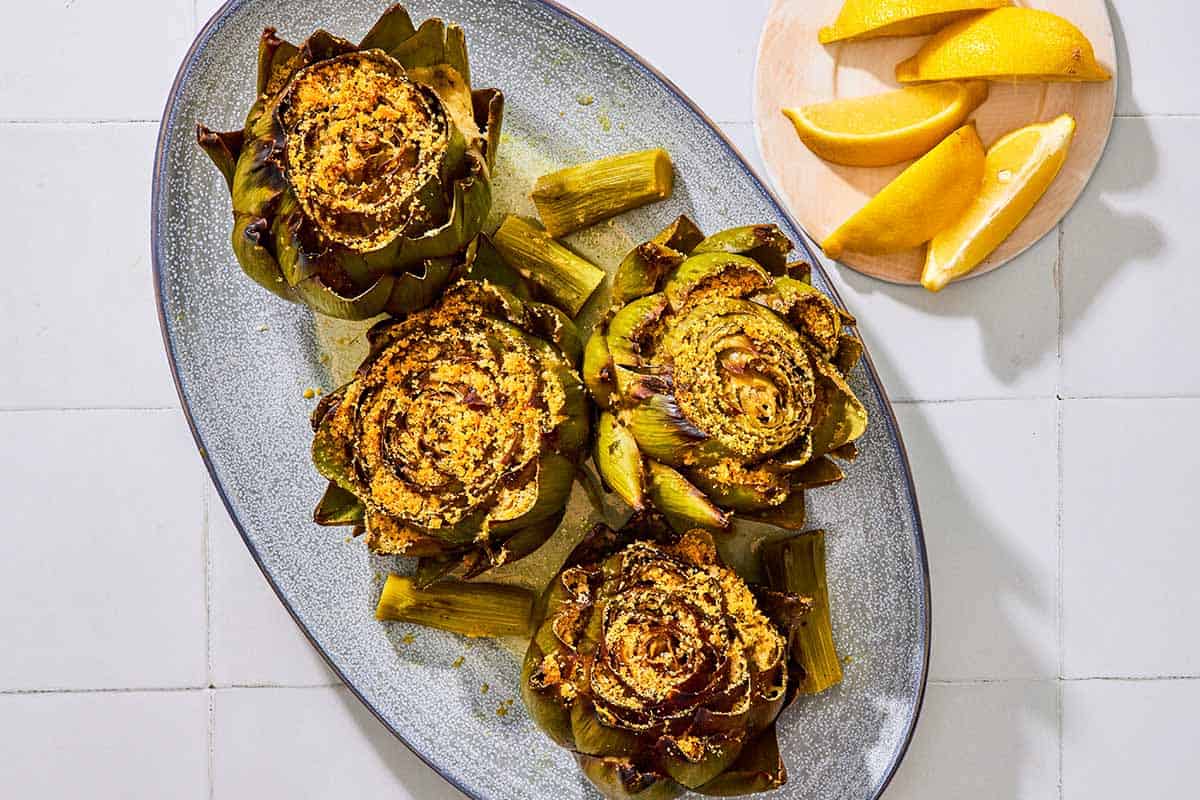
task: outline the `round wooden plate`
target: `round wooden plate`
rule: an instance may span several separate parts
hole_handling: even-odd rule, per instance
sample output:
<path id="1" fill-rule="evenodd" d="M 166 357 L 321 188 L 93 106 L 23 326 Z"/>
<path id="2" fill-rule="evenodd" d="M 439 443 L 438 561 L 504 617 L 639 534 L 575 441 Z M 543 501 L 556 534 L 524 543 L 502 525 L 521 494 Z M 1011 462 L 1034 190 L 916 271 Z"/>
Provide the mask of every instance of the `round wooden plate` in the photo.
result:
<path id="1" fill-rule="evenodd" d="M 914 54 L 928 37 L 898 38 L 820 45 L 817 31 L 835 19 L 843 0 L 774 0 L 760 41 L 756 75 L 756 125 L 760 146 L 770 178 L 799 222 L 818 243 L 912 162 L 881 168 L 846 167 L 825 162 L 806 148 L 780 109 L 893 90 L 901 85 L 894 78 L 894 65 Z M 1074 22 L 1093 43 L 1098 61 L 1113 72 L 1113 79 L 1103 83 L 991 83 L 989 99 L 973 114 L 985 147 L 1012 130 L 1068 112 L 1076 118 L 1077 130 L 1066 165 L 1049 190 L 1022 224 L 971 276 L 980 275 L 1007 263 L 1052 230 L 1077 200 L 1101 157 L 1111 128 L 1116 98 L 1117 65 L 1114 38 L 1105 0 L 1041 0 L 1016 4 L 1054 12 Z M 848 253 L 841 262 L 865 274 L 896 283 L 918 284 L 924 260 L 924 248 L 882 257 Z"/>

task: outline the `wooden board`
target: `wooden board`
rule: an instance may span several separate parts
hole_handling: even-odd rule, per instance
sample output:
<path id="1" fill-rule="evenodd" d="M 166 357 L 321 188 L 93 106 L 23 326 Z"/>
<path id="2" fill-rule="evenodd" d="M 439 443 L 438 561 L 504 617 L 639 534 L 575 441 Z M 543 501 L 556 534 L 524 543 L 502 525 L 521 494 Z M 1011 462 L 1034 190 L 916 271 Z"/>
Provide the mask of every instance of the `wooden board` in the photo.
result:
<path id="1" fill-rule="evenodd" d="M 820 45 L 817 30 L 835 20 L 843 0 L 774 0 L 760 42 L 756 75 L 755 117 L 759 143 L 770 178 L 797 220 L 818 243 L 912 162 L 881 168 L 844 167 L 823 161 L 806 148 L 779 109 L 889 91 L 901 86 L 894 78 L 894 65 L 914 54 L 928 37 L 900 38 Z M 1098 61 L 1114 73 L 1113 80 L 1103 83 L 992 83 L 989 98 L 974 114 L 985 147 L 1012 130 L 1070 112 L 1079 124 L 1067 163 L 1050 189 L 1015 232 L 971 276 L 983 274 L 1014 258 L 1053 229 L 1077 200 L 1103 153 L 1112 123 L 1116 97 L 1117 65 L 1114 38 L 1105 0 L 1040 0 L 1016 4 L 1052 11 L 1074 22 L 1093 43 Z M 882 257 L 846 253 L 841 262 L 860 272 L 894 283 L 918 284 L 925 254 L 923 248 Z"/>

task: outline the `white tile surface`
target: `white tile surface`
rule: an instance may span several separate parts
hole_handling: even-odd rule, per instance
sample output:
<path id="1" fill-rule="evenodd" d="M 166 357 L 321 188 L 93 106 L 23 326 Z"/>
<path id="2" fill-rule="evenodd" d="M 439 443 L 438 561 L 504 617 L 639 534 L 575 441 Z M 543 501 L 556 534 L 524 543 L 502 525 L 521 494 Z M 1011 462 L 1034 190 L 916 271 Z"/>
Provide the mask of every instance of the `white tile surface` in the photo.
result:
<path id="1" fill-rule="evenodd" d="M 1118 44 L 1119 66 L 1118 113 L 1123 115 L 1200 113 L 1200 86 L 1194 78 L 1200 71 L 1200 53 L 1195 46 L 1195 36 L 1200 27 L 1200 8 L 1191 0 L 1109 0 L 1110 12 Z"/>
<path id="2" fill-rule="evenodd" d="M 83 126 L 58 124 L 0 125 L 0 172 L 7 186 L 20 187 L 20 202 L 9 202 L 0 216 L 0 238 L 5 242 L 6 288 L 0 295 L 0 352 L 5 353 L 5 379 L 0 390 L 0 407 L 169 407 L 178 404 L 160 338 L 150 270 L 147 234 L 150 178 L 156 129 L 152 124 Z"/>
<path id="3" fill-rule="evenodd" d="M 5 45 L 0 54 L 0 119 L 37 120 L 156 119 L 161 115 L 169 86 L 191 38 L 193 13 L 192 0 L 122 0 L 118 14 L 112 3 L 69 0 L 22 3 L 18 16 L 10 15 L 16 7 L 6 3 Z"/>
<path id="4" fill-rule="evenodd" d="M 1200 399 L 1181 400 L 1111 400 L 1069 401 L 1065 404 L 1063 486 L 1065 675 L 1070 676 L 1133 676 L 1200 675 L 1200 648 L 1196 612 L 1200 605 L 1200 582 L 1196 580 L 1196 566 L 1200 561 L 1200 540 L 1196 521 L 1200 516 L 1200 465 L 1196 455 L 1200 450 Z"/>
<path id="5" fill-rule="evenodd" d="M 209 796 L 207 727 L 208 701 L 204 691 L 83 694 L 33 694 L 0 696 L 0 789 L 6 798 L 89 798 L 93 800 L 154 800 L 169 797 L 173 800 L 203 800 Z"/>
<path id="6" fill-rule="evenodd" d="M 720 122 L 752 122 L 753 73 L 759 34 L 769 6 L 769 0 L 747 0 L 701 3 L 689 0 L 574 0 L 568 6 L 605 30 L 643 57 L 681 87 L 711 118 Z"/>
<path id="7" fill-rule="evenodd" d="M 1200 360 L 1195 358 L 1194 345 L 1200 335 L 1200 316 L 1194 312 L 1200 302 L 1200 248 L 1196 234 L 1195 176 L 1200 175 L 1200 153 L 1194 145 L 1200 135 L 1200 118 L 1159 118 L 1151 119 L 1117 119 L 1104 161 L 1065 224 L 1063 293 L 1064 310 L 1063 389 L 1069 396 L 1200 394 Z"/>
<path id="8" fill-rule="evenodd" d="M 328 798 L 385 797 L 401 800 L 460 800 L 463 796 L 425 766 L 401 744 L 345 688 L 314 688 L 306 689 L 218 689 L 215 697 L 214 800 L 233 800 L 246 797 Z"/>
<path id="9" fill-rule="evenodd" d="M 1053 232 L 1012 263 L 989 274 L 954 285 L 935 296 L 920 287 L 889 285 L 825 261 L 850 311 L 859 319 L 860 329 L 892 400 L 930 400 L 1054 395 L 1057 381 L 1057 301 L 1053 279 L 1058 252 L 1057 238 Z"/>
<path id="10" fill-rule="evenodd" d="M 1063 698 L 1063 800 L 1128 800 L 1132 798 L 1195 798 L 1196 741 L 1194 735 L 1196 709 L 1200 707 L 1200 681 L 1091 681 L 1066 683 Z"/>
<path id="11" fill-rule="evenodd" d="M 906 405 L 896 408 L 912 465 L 922 508 L 933 590 L 933 656 L 929 675 L 934 679 L 1054 678 L 1058 671 L 1057 626 L 1057 409 L 1055 400 L 1016 400 Z"/>
<path id="12" fill-rule="evenodd" d="M 202 685 L 205 680 L 205 618 L 202 545 L 201 470 L 184 422 L 178 412 L 0 412 L 0 453 L 20 458 L 20 469 L 7 469 L 0 485 L 0 504 L 5 510 L 5 535 L 0 537 L 0 637 L 5 655 L 0 658 L 0 689 L 112 688 Z"/>
<path id="13" fill-rule="evenodd" d="M 959 685 L 931 685 L 927 692 L 923 712 L 910 750 L 886 794 L 888 800 L 1058 800 L 1057 689 L 1053 682 L 1019 682 Z"/>
<path id="14" fill-rule="evenodd" d="M 304 636 L 269 586 L 250 554 L 215 492 L 210 488 L 208 501 L 209 543 L 211 562 L 211 666 L 213 682 L 218 686 L 243 685 L 306 685 L 339 683 L 336 677 Z"/>

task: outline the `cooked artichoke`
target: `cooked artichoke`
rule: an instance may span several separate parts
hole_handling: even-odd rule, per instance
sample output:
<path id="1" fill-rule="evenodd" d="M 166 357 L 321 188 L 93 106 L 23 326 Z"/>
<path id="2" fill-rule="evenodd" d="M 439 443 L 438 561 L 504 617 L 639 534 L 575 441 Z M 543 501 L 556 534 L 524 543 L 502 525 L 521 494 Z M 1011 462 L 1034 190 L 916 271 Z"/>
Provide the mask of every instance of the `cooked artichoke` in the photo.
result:
<path id="1" fill-rule="evenodd" d="M 490 282 L 464 280 L 449 288 L 437 305 L 399 320 L 382 321 L 369 332 L 370 353 L 351 381 L 322 400 L 314 414 L 313 461 L 330 485 L 314 516 L 319 524 L 364 526 L 369 547 L 375 552 L 420 557 L 418 574 L 423 584 L 444 577 L 469 577 L 532 552 L 552 534 L 560 520 L 590 433 L 585 392 L 574 368 L 580 356 L 580 340 L 569 318 L 552 306 L 519 299 L 515 293 Z"/>
<path id="2" fill-rule="evenodd" d="M 652 506 L 663 512 L 677 530 L 727 528 L 734 513 L 794 530 L 804 527 L 804 489 L 840 480 L 841 469 L 826 457 L 853 458 L 852 442 L 865 432 L 868 414 L 844 377 L 862 353 L 861 343 L 843 330 L 855 321 L 809 282 L 808 266 L 786 262 L 793 245 L 775 225 L 760 225 L 731 229 L 704 239 L 691 221 L 682 217 L 654 239 L 634 249 L 621 264 L 613 284 L 620 304 L 608 321 L 597 328 L 585 349 L 584 379 L 594 398 L 607 409 L 600 418 L 596 462 L 608 486 L 636 509 Z"/>
<path id="3" fill-rule="evenodd" d="M 753 590 L 719 560 L 711 535 L 699 529 L 675 536 L 653 517 L 640 515 L 619 534 L 601 526 L 577 548 L 539 601 L 535 614 L 538 625 L 523 665 L 521 689 L 525 705 L 540 728 L 561 746 L 571 749 L 587 777 L 609 798 L 670 798 L 688 788 L 707 794 L 734 795 L 777 788 L 787 780 L 776 742 L 775 719 L 796 691 L 789 644 L 809 608 L 806 598 L 768 589 Z"/>
<path id="4" fill-rule="evenodd" d="M 224 175 L 231 191 L 234 217 L 232 248 L 244 271 L 259 284 L 286 299 L 305 303 L 320 313 L 348 319 L 366 319 L 383 312 L 402 314 L 424 306 L 462 270 L 464 249 L 479 232 L 491 204 L 491 168 L 499 138 L 503 100 L 497 89 L 472 90 L 464 36 L 460 27 L 432 18 L 416 29 L 403 7 L 390 8 L 358 46 L 320 29 L 299 46 L 280 40 L 269 27 L 260 41 L 256 99 L 241 130 L 220 134 L 198 125 L 198 141 Z"/>

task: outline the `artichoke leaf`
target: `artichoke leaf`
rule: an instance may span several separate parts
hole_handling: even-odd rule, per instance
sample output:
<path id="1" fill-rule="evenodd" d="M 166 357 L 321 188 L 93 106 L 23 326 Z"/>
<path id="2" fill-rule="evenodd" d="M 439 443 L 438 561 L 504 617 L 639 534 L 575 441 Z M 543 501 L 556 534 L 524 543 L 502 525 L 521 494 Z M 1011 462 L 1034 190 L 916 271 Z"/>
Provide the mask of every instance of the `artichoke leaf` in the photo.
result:
<path id="1" fill-rule="evenodd" d="M 359 45 L 359 49 L 377 49 L 389 51 L 398 46 L 415 34 L 417 29 L 413 24 L 410 16 L 403 6 L 399 4 L 395 4 L 387 9 L 362 40 Z"/>
<path id="2" fill-rule="evenodd" d="M 768 466 L 748 468 L 729 462 L 719 462 L 713 465 L 692 468 L 688 475 L 694 484 L 708 495 L 717 505 L 738 512 L 754 512 L 768 509 L 781 505 L 788 497 L 790 486 L 789 477 Z"/>
<path id="3" fill-rule="evenodd" d="M 504 102 L 503 94 L 497 89 L 490 88 L 473 90 L 471 96 L 473 115 L 477 127 L 485 137 L 484 152 L 489 171 L 494 168 L 501 136 Z"/>
<path id="4" fill-rule="evenodd" d="M 595 454 L 596 464 L 607 486 L 637 512 L 645 507 L 645 494 L 646 472 L 642 455 L 632 434 L 608 411 L 599 416 Z"/>
<path id="5" fill-rule="evenodd" d="M 330 481 L 314 512 L 314 520 L 318 525 L 329 526 L 352 525 L 362 522 L 364 518 L 365 508 L 354 494 L 344 489 L 335 482 Z"/>
<path id="6" fill-rule="evenodd" d="M 535 670 L 540 667 L 545 653 L 535 642 L 530 647 L 525 656 L 522 667 L 520 687 L 521 698 L 524 706 L 537 726 L 557 744 L 562 747 L 572 749 L 574 744 L 570 710 L 555 698 L 536 690 L 530 682 Z"/>
<path id="7" fill-rule="evenodd" d="M 813 457 L 827 454 L 860 437 L 866 430 L 868 422 L 867 411 L 841 375 L 831 365 L 814 358 L 813 362 L 817 378 L 817 398 L 814 409 L 814 423 L 812 431 Z"/>
<path id="8" fill-rule="evenodd" d="M 693 254 L 722 252 L 747 256 L 763 266 L 773 275 L 783 275 L 787 269 L 787 257 L 792 249 L 792 243 L 775 224 L 759 224 L 732 228 L 716 233 L 699 243 L 693 250 Z"/>
<path id="9" fill-rule="evenodd" d="M 705 239 L 704 235 L 697 225 L 687 215 L 680 215 L 669 225 L 657 234 L 651 241 L 665 246 L 686 256 L 691 254 L 699 243 Z"/>
<path id="10" fill-rule="evenodd" d="M 719 252 L 696 253 L 687 258 L 669 278 L 663 291 L 676 314 L 691 300 L 709 292 L 705 290 L 717 291 L 721 296 L 741 298 L 767 288 L 771 285 L 771 276 L 756 262 L 744 256 Z"/>
<path id="11" fill-rule="evenodd" d="M 708 435 L 697 427 L 684 415 L 677 402 L 662 386 L 661 379 L 656 376 L 639 376 L 639 383 L 631 397 L 632 404 L 621 411 L 619 417 L 629 430 L 644 454 L 663 463 L 679 466 L 686 464 L 695 454 L 698 447 L 709 440 Z"/>
<path id="12" fill-rule="evenodd" d="M 475 240 L 476 251 L 473 258 L 469 259 L 464 277 L 474 281 L 488 282 L 506 289 L 523 301 L 532 299 L 528 284 L 518 271 L 505 262 L 488 236 L 481 233 Z"/>
<path id="13" fill-rule="evenodd" d="M 792 488 L 787 497 L 782 504 L 763 510 L 746 515 L 747 519 L 758 521 L 789 531 L 799 531 L 804 529 L 806 522 L 806 503 L 803 488 L 797 486 Z"/>
<path id="14" fill-rule="evenodd" d="M 833 358 L 833 363 L 843 375 L 848 374 L 858 363 L 864 352 L 863 344 L 858 338 L 850 335 L 842 335 L 839 339 L 836 353 Z"/>
<path id="15" fill-rule="evenodd" d="M 668 246 L 654 241 L 650 241 L 637 246 L 622 260 L 613 279 L 612 298 L 615 303 L 624 304 L 655 292 L 663 278 L 684 261 L 684 255 Z"/>
<path id="16" fill-rule="evenodd" d="M 771 724 L 753 740 L 747 743 L 734 763 L 724 772 L 709 782 L 695 789 L 699 794 L 710 796 L 737 796 L 767 791 L 778 788 L 787 782 L 787 771 L 779 750 L 775 723 Z"/>
<path id="17" fill-rule="evenodd" d="M 397 273 L 393 276 L 383 276 L 380 280 L 390 280 L 393 285 L 384 305 L 383 310 L 395 316 L 402 316 L 425 307 L 435 301 L 446 285 L 454 280 L 462 266 L 453 258 L 435 258 L 426 260 L 417 268 L 419 272 L 412 269 Z"/>
<path id="18" fill-rule="evenodd" d="M 577 367 L 582 359 L 583 347 L 578 329 L 573 320 L 557 307 L 546 303 L 531 302 L 526 304 L 528 319 L 527 327 L 529 331 L 540 338 L 553 343 L 566 357 L 572 368 Z"/>
<path id="19" fill-rule="evenodd" d="M 244 130 L 239 130 L 228 132 L 215 132 L 201 124 L 197 124 L 196 130 L 198 143 L 224 177 L 228 188 L 232 191 L 234 175 L 244 142 Z"/>
<path id="20" fill-rule="evenodd" d="M 608 800 L 671 800 L 683 793 L 683 789 L 664 775 L 639 767 L 630 758 L 591 756 L 579 753 L 574 755 L 583 773 Z"/>
<path id="21" fill-rule="evenodd" d="M 598 327 L 589 338 L 584 351 L 583 360 L 583 379 L 590 394 L 599 405 L 606 408 L 611 405 L 611 396 L 613 391 L 614 365 L 608 344 L 607 337 Z"/>
<path id="22" fill-rule="evenodd" d="M 613 317 L 608 326 L 608 347 L 615 365 L 629 367 L 639 366 L 642 362 L 643 342 L 650 334 L 667 307 L 667 297 L 662 294 L 653 294 L 634 301 L 623 307 Z"/>
<path id="23" fill-rule="evenodd" d="M 276 85 L 281 86 L 282 73 L 299 50 L 296 46 L 278 37 L 276 29 L 269 27 L 264 30 L 260 39 L 258 55 L 257 96 L 261 96 L 272 93 L 271 88 Z"/>
<path id="24" fill-rule="evenodd" d="M 808 463 L 791 473 L 792 484 L 803 489 L 810 489 L 834 484 L 844 479 L 844 473 L 836 464 L 827 457 L 820 457 Z"/>
<path id="25" fill-rule="evenodd" d="M 269 233 L 266 220 L 248 215 L 237 215 L 233 226 L 231 244 L 238 262 L 244 273 L 257 283 L 283 299 L 293 299 L 293 291 L 284 278 L 282 269 L 266 244 Z"/>
<path id="26" fill-rule="evenodd" d="M 655 507 L 662 512 L 676 531 L 683 533 L 697 527 L 712 531 L 724 532 L 730 528 L 729 517 L 713 504 L 704 493 L 688 481 L 682 474 L 668 466 L 654 461 L 648 461 L 648 494 Z"/>
<path id="27" fill-rule="evenodd" d="M 608 726 L 601 722 L 593 705 L 584 698 L 579 698 L 572 704 L 571 715 L 572 736 L 574 743 L 574 750 L 579 753 L 595 756 L 633 756 L 639 745 L 638 737 L 633 733 Z"/>
<path id="28" fill-rule="evenodd" d="M 743 749 L 743 739 L 739 737 L 728 737 L 718 740 L 710 740 L 703 756 L 699 761 L 693 761 L 678 754 L 668 745 L 658 763 L 671 779 L 685 787 L 694 790 L 708 783 L 724 772 L 736 761 Z"/>
<path id="29" fill-rule="evenodd" d="M 319 275 L 314 275 L 291 287 L 293 291 L 309 306 L 319 313 L 348 320 L 366 320 L 378 315 L 384 311 L 391 296 L 395 281 L 391 276 L 382 277 L 364 291 L 349 297 L 343 296 L 325 284 Z"/>
<path id="30" fill-rule="evenodd" d="M 464 32 L 460 26 L 452 24 L 448 25 L 441 19 L 431 18 L 424 21 L 415 33 L 390 48 L 387 53 L 410 71 L 440 66 L 447 66 L 455 70 L 466 84 L 470 87 L 470 72 Z"/>
<path id="31" fill-rule="evenodd" d="M 510 533 L 548 519 L 560 511 L 565 505 L 573 484 L 575 473 L 575 464 L 565 456 L 552 452 L 543 452 L 537 464 L 535 477 L 537 488 L 536 500 L 525 510 L 517 516 L 507 519 L 497 519 L 493 517 L 489 527 L 493 533 Z"/>

